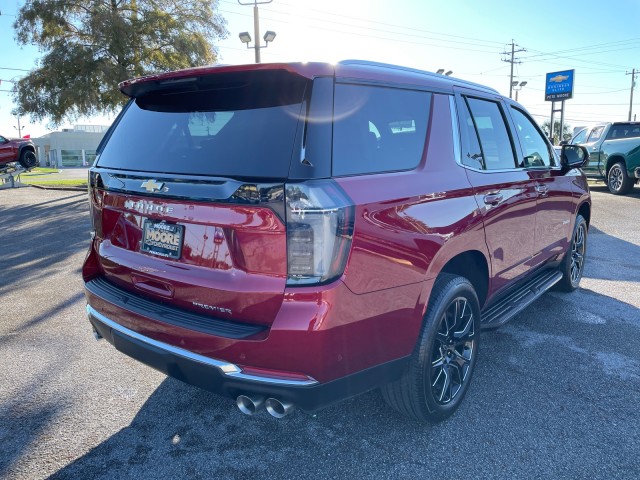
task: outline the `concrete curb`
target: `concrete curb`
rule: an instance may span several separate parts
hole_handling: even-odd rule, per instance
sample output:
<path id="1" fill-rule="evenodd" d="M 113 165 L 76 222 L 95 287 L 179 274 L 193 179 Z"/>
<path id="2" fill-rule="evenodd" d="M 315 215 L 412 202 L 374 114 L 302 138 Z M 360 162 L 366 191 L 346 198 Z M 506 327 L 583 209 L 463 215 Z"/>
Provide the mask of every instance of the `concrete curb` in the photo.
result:
<path id="1" fill-rule="evenodd" d="M 62 187 L 50 186 L 46 186 L 31 184 L 24 184 L 24 185 L 33 187 L 38 189 L 45 190 L 71 191 L 81 191 L 86 192 L 88 188 L 87 186 L 76 187 L 66 186 L 68 187 L 60 186 Z"/>

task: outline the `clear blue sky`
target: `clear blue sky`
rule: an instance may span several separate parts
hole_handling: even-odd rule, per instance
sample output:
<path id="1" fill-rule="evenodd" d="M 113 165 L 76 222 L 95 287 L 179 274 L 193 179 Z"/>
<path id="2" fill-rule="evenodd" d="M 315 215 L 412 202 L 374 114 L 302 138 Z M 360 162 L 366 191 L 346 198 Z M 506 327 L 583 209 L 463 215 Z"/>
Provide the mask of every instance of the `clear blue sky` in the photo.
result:
<path id="1" fill-rule="evenodd" d="M 432 71 L 442 68 L 453 71 L 455 76 L 494 87 L 505 95 L 509 89 L 509 64 L 501 61 L 512 39 L 524 50 L 515 56 L 522 62 L 515 66 L 516 80 L 529 82 L 519 93 L 519 100 L 541 123 L 550 116 L 550 102 L 544 102 L 544 79 L 547 72 L 575 69 L 574 98 L 566 102 L 566 119 L 573 126 L 628 118 L 631 77 L 625 73 L 640 68 L 640 0 L 614 0 L 607 2 L 588 0 L 577 2 L 541 0 L 530 2 L 519 0 L 322 0 L 274 0 L 269 4 L 259 6 L 261 33 L 270 29 L 278 33 L 275 41 L 262 51 L 262 62 L 301 61 L 333 61 L 355 58 L 399 64 Z M 39 55 L 37 48 L 30 46 L 20 47 L 15 42 L 12 24 L 22 0 L 0 0 L 0 80 L 0 90 L 8 90 L 11 85 L 8 81 L 27 72 L 8 68 L 28 70 L 35 66 Z M 254 53 L 239 42 L 238 32 L 249 31 L 253 37 L 253 9 L 249 6 L 240 6 L 236 0 L 219 0 L 219 11 L 228 21 L 229 37 L 219 43 L 220 62 L 227 64 L 253 63 Z M 0 92 L 0 133 L 14 135 L 17 121 L 10 113 L 13 106 L 9 92 Z M 47 132 L 46 125 L 33 123 L 27 118 L 22 120 L 26 127 L 24 132 L 37 136 Z M 108 123 L 108 118 L 79 119 L 76 123 Z M 633 111 L 640 114 L 640 93 L 637 88 Z"/>

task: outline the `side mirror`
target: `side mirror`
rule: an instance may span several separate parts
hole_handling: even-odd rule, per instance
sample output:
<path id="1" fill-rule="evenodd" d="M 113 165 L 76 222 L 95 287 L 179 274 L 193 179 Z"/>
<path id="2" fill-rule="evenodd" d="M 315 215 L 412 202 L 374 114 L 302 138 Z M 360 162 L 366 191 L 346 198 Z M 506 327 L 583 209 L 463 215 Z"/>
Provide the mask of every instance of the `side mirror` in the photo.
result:
<path id="1" fill-rule="evenodd" d="M 561 166 L 566 169 L 581 168 L 587 163 L 589 156 L 587 149 L 583 146 L 575 145 L 563 145 L 561 151 Z"/>

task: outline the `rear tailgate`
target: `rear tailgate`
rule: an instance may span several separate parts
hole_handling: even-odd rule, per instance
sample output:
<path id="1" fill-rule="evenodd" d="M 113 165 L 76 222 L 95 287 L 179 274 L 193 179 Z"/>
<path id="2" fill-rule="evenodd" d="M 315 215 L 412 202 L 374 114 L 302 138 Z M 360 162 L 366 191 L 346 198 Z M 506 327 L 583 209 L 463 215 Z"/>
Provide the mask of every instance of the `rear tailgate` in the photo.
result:
<path id="1" fill-rule="evenodd" d="M 114 284 L 137 293 L 179 307 L 224 318 L 269 325 L 280 308 L 287 275 L 286 256 L 286 232 L 283 222 L 271 208 L 265 206 L 237 205 L 212 202 L 165 199 L 103 190 L 94 194 L 101 206 L 101 230 L 97 245 L 98 258 L 105 277 Z M 101 181 L 107 183 L 117 181 L 118 177 L 101 172 Z M 134 180 L 130 175 L 126 182 L 141 184 L 148 180 Z M 158 183 L 171 184 L 153 179 Z"/>
<path id="2" fill-rule="evenodd" d="M 305 113 L 303 103 L 310 81 L 290 72 L 276 71 L 228 72 L 224 74 L 158 82 L 146 87 L 138 85 L 139 94 L 127 106 L 100 152 L 92 172 L 92 199 L 97 259 L 104 278 L 119 287 L 171 306 L 221 318 L 265 325 L 272 323 L 282 303 L 287 276 L 287 243 L 284 219 L 284 186 Z"/>

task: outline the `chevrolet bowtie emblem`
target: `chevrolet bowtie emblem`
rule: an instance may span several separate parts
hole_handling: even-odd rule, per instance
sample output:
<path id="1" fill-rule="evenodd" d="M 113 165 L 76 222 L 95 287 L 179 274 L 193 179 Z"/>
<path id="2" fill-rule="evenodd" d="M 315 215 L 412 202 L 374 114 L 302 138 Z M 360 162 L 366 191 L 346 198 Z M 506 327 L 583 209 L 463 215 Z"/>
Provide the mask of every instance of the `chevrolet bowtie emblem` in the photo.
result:
<path id="1" fill-rule="evenodd" d="M 147 180 L 141 184 L 141 187 L 146 189 L 147 192 L 156 192 L 161 190 L 164 184 L 165 183 L 161 182 L 157 183 L 154 179 Z"/>

